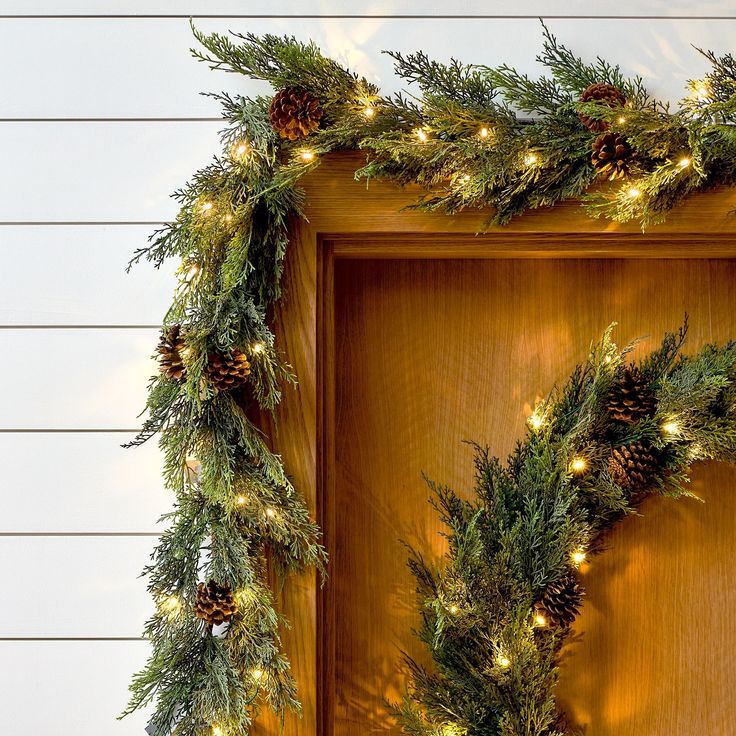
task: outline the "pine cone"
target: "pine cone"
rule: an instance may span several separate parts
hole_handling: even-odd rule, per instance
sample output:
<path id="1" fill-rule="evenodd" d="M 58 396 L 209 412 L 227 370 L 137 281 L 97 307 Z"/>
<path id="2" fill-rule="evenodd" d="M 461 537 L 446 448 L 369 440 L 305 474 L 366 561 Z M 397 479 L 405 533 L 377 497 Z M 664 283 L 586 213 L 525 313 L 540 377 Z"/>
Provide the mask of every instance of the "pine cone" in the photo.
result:
<path id="1" fill-rule="evenodd" d="M 597 101 L 610 107 L 623 107 L 626 101 L 623 92 L 614 86 L 606 83 L 594 83 L 585 89 L 580 98 L 581 103 Z M 608 129 L 609 125 L 607 121 L 594 119 L 584 113 L 580 112 L 579 117 L 584 126 L 593 132 L 602 132 Z"/>
<path id="2" fill-rule="evenodd" d="M 206 369 L 207 375 L 214 386 L 219 390 L 225 392 L 239 388 L 246 380 L 250 372 L 250 365 L 246 355 L 238 349 L 234 349 L 228 354 L 218 352 L 209 354 Z"/>
<path id="3" fill-rule="evenodd" d="M 636 366 L 631 365 L 625 369 L 620 382 L 612 388 L 608 398 L 608 409 L 610 417 L 614 420 L 632 424 L 642 419 L 653 416 L 656 410 L 657 402 L 648 382 Z"/>
<path id="4" fill-rule="evenodd" d="M 319 100 L 306 91 L 292 87 L 280 91 L 274 96 L 269 109 L 269 116 L 272 126 L 281 138 L 285 138 L 292 141 L 305 137 L 319 128 L 320 123 L 323 113 L 321 109 Z"/>
<path id="5" fill-rule="evenodd" d="M 162 331 L 159 343 L 157 348 L 160 371 L 170 379 L 179 380 L 183 380 L 185 373 L 185 368 L 182 357 L 182 354 L 186 346 L 179 325 L 175 325 L 166 330 Z"/>
<path id="6" fill-rule="evenodd" d="M 594 140 L 591 161 L 593 166 L 599 175 L 606 176 L 610 181 L 626 176 L 633 154 L 631 147 L 623 135 L 607 131 Z"/>
<path id="7" fill-rule="evenodd" d="M 210 625 L 219 625 L 230 620 L 237 610 L 237 605 L 233 594 L 229 587 L 219 585 L 211 579 L 207 584 L 199 583 L 196 592 L 195 613 L 196 617 L 203 620 Z"/>
<path id="8" fill-rule="evenodd" d="M 582 587 L 574 574 L 569 574 L 558 581 L 550 583 L 544 591 L 535 608 L 537 614 L 543 616 L 547 624 L 554 627 L 567 627 L 573 622 L 579 611 L 584 593 Z"/>
<path id="9" fill-rule="evenodd" d="M 658 462 L 652 447 L 647 441 L 640 440 L 631 444 L 613 449 L 609 458 L 608 465 L 609 474 L 614 482 L 626 490 L 635 491 L 642 490 L 651 484 L 658 468 Z"/>

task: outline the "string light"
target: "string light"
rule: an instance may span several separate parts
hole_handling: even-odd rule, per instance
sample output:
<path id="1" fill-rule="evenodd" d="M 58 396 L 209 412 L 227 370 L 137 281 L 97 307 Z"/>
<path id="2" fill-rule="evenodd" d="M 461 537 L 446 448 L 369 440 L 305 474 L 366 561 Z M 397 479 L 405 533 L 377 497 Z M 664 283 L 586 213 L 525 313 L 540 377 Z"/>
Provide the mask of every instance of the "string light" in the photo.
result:
<path id="1" fill-rule="evenodd" d="M 542 415 L 536 411 L 528 418 L 528 423 L 531 428 L 535 430 L 539 430 L 544 424 L 544 419 Z"/>
<path id="2" fill-rule="evenodd" d="M 369 105 L 367 105 L 362 109 L 362 114 L 368 119 L 372 119 L 374 116 L 376 111 L 375 108 Z"/>
<path id="3" fill-rule="evenodd" d="M 683 157 L 678 163 L 679 167 L 684 169 L 685 168 L 689 167 L 691 163 L 691 159 L 687 157 Z"/>
<path id="4" fill-rule="evenodd" d="M 627 194 L 630 198 L 634 199 L 638 198 L 641 194 L 640 190 L 634 187 L 628 189 Z"/>
<path id="5" fill-rule="evenodd" d="M 206 214 L 208 213 L 213 209 L 214 205 L 212 202 L 206 201 L 201 204 L 200 208 L 202 212 Z"/>
<path id="6" fill-rule="evenodd" d="M 534 614 L 534 624 L 539 627 L 546 627 L 547 623 L 546 617 L 539 611 Z"/>
<path id="7" fill-rule="evenodd" d="M 168 613 L 170 617 L 174 617 L 178 613 L 182 606 L 182 604 L 178 597 L 174 595 L 168 597 L 161 601 L 159 605 L 162 610 Z"/>
<path id="8" fill-rule="evenodd" d="M 679 423 L 677 421 L 671 420 L 662 425 L 663 431 L 667 434 L 671 435 L 675 435 L 679 433 L 680 429 Z"/>
<path id="9" fill-rule="evenodd" d="M 212 730 L 212 736 L 224 736 L 224 732 L 223 731 L 220 727 L 216 726 L 214 726 Z"/>
<path id="10" fill-rule="evenodd" d="M 188 283 L 195 279 L 199 275 L 201 271 L 201 267 L 196 263 L 192 263 L 187 270 L 183 279 Z"/>
<path id="11" fill-rule="evenodd" d="M 240 495 L 239 495 L 236 500 L 237 505 L 242 505 L 246 504 L 247 500 L 246 496 Z"/>
<path id="12" fill-rule="evenodd" d="M 422 128 L 419 128 L 415 130 L 415 134 L 421 143 L 425 143 L 428 139 L 428 135 L 426 131 Z"/>
<path id="13" fill-rule="evenodd" d="M 576 473 L 580 473 L 584 472 L 587 466 L 587 462 L 585 458 L 579 457 L 575 457 L 571 463 L 571 467 L 572 471 Z"/>
<path id="14" fill-rule="evenodd" d="M 254 680 L 259 681 L 262 679 L 264 672 L 260 669 L 256 668 L 251 671 L 251 674 Z"/>
<path id="15" fill-rule="evenodd" d="M 586 555 L 585 551 L 581 550 L 576 550 L 571 556 L 573 563 L 577 566 L 581 565 L 585 560 L 587 555 Z"/>
<path id="16" fill-rule="evenodd" d="M 617 121 L 620 124 L 624 124 L 626 121 L 626 117 L 624 116 L 620 116 Z"/>
<path id="17" fill-rule="evenodd" d="M 265 345 L 261 342 L 257 342 L 252 345 L 252 346 L 251 350 L 253 354 L 257 354 L 263 352 L 264 348 L 265 350 Z"/>
<path id="18" fill-rule="evenodd" d="M 272 507 L 271 509 L 270 507 L 265 509 L 265 513 L 268 518 L 273 518 L 276 516 L 276 512 Z"/>
<path id="19" fill-rule="evenodd" d="M 697 101 L 702 102 L 708 101 L 710 94 L 710 90 L 708 85 L 704 82 L 700 82 L 694 87 L 692 97 L 694 97 Z"/>
<path id="20" fill-rule="evenodd" d="M 466 174 L 461 177 L 461 181 L 464 183 L 465 183 L 469 182 L 471 178 L 470 175 Z"/>
<path id="21" fill-rule="evenodd" d="M 459 610 L 458 606 L 453 604 L 449 608 L 449 612 L 454 615 L 455 614 L 457 614 Z"/>
<path id="22" fill-rule="evenodd" d="M 534 153 L 530 153 L 525 156 L 524 163 L 528 166 L 534 166 L 538 161 L 538 155 Z"/>
<path id="23" fill-rule="evenodd" d="M 231 222 L 232 220 L 232 215 L 230 214 L 226 214 L 224 219 L 225 219 L 226 222 Z"/>
<path id="24" fill-rule="evenodd" d="M 247 157 L 251 152 L 251 148 L 250 144 L 246 141 L 242 141 L 233 145 L 233 154 L 235 158 L 243 159 Z"/>
<path id="25" fill-rule="evenodd" d="M 496 659 L 497 664 L 504 669 L 508 668 L 511 664 L 511 660 L 507 656 L 503 654 L 499 654 Z"/>
<path id="26" fill-rule="evenodd" d="M 489 137 L 490 132 L 488 128 L 486 127 L 481 127 L 479 131 L 479 137 L 483 139 L 485 139 Z"/>
<path id="27" fill-rule="evenodd" d="M 306 162 L 312 162 L 315 158 L 315 153 L 309 149 L 305 149 L 300 152 L 300 156 L 302 160 Z"/>

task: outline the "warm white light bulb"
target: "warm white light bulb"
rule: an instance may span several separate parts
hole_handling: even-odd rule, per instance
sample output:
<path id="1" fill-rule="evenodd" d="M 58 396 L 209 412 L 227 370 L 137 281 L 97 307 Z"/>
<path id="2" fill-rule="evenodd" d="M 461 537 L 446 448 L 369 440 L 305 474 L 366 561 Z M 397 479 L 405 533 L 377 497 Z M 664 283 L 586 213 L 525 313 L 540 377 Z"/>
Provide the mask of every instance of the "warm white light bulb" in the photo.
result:
<path id="1" fill-rule="evenodd" d="M 428 140 L 428 136 L 427 132 L 423 129 L 421 128 L 417 128 L 419 129 L 416 129 L 415 133 L 420 142 L 424 143 Z"/>
<path id="2" fill-rule="evenodd" d="M 524 162 L 527 166 L 531 166 L 537 163 L 538 162 L 538 158 L 537 154 L 533 153 L 530 153 L 525 156 Z"/>
<path id="3" fill-rule="evenodd" d="M 662 428 L 665 433 L 672 435 L 678 434 L 680 429 L 679 423 L 673 420 L 664 423 Z"/>
<path id="4" fill-rule="evenodd" d="M 691 159 L 687 157 L 683 157 L 678 163 L 679 166 L 684 169 L 685 168 L 689 167 L 691 163 Z"/>
<path id="5" fill-rule="evenodd" d="M 207 213 L 213 209 L 214 205 L 212 202 L 207 201 L 201 204 L 201 210 L 205 213 Z"/>
<path id="6" fill-rule="evenodd" d="M 368 119 L 370 119 L 374 117 L 375 113 L 375 108 L 369 105 L 367 105 L 367 106 L 363 108 L 363 115 Z"/>
<path id="7" fill-rule="evenodd" d="M 573 563 L 577 566 L 581 565 L 585 561 L 586 557 L 586 553 L 582 550 L 578 550 L 574 552 L 571 555 Z"/>
<path id="8" fill-rule="evenodd" d="M 265 512 L 266 516 L 270 518 L 274 518 L 276 515 L 276 511 L 272 508 L 268 507 L 270 508 L 266 508 Z"/>
<path id="9" fill-rule="evenodd" d="M 458 613 L 459 609 L 457 605 L 451 605 L 449 609 L 450 613 L 453 614 L 453 615 Z"/>
<path id="10" fill-rule="evenodd" d="M 534 617 L 534 622 L 537 627 L 542 627 L 546 626 L 547 622 L 546 618 L 541 612 L 537 612 Z"/>
<path id="11" fill-rule="evenodd" d="M 500 654 L 496 660 L 498 665 L 503 668 L 507 668 L 511 665 L 511 661 L 506 655 Z"/>
<path id="12" fill-rule="evenodd" d="M 528 422 L 532 429 L 537 430 L 541 428 L 544 423 L 544 419 L 542 415 L 536 412 L 529 417 Z"/>
<path id="13" fill-rule="evenodd" d="M 626 117 L 624 116 L 620 116 L 617 121 L 618 121 L 619 124 L 624 124 L 626 121 Z"/>
<path id="14" fill-rule="evenodd" d="M 470 175 L 466 174 L 462 176 L 461 180 L 465 183 L 469 182 L 471 178 Z"/>
<path id="15" fill-rule="evenodd" d="M 223 731 L 220 727 L 216 726 L 214 726 L 212 730 L 212 736 L 224 736 L 224 732 Z"/>
<path id="16" fill-rule="evenodd" d="M 489 138 L 488 137 L 490 132 L 488 128 L 486 127 L 482 127 L 479 132 L 479 136 L 483 139 Z"/>
<path id="17" fill-rule="evenodd" d="M 629 197 L 633 199 L 637 198 L 641 195 L 641 191 L 638 189 L 634 187 L 628 189 L 627 193 Z"/>
<path id="18" fill-rule="evenodd" d="M 577 457 L 572 460 L 571 465 L 572 470 L 577 473 L 581 473 L 585 470 L 587 466 L 587 461 L 583 457 Z"/>
<path id="19" fill-rule="evenodd" d="M 237 497 L 236 502 L 239 505 L 244 505 L 247 501 L 246 497 L 242 495 L 241 495 Z"/>
<path id="20" fill-rule="evenodd" d="M 261 342 L 257 342 L 252 345 L 251 351 L 252 349 L 252 353 L 256 354 L 261 353 L 265 349 L 265 345 Z"/>
<path id="21" fill-rule="evenodd" d="M 300 155 L 303 161 L 308 162 L 312 162 L 315 158 L 315 153 L 310 150 L 306 149 L 301 151 Z"/>
<path id="22" fill-rule="evenodd" d="M 261 679 L 263 675 L 263 671 L 260 669 L 255 668 L 251 672 L 252 676 L 255 680 L 259 680 Z"/>

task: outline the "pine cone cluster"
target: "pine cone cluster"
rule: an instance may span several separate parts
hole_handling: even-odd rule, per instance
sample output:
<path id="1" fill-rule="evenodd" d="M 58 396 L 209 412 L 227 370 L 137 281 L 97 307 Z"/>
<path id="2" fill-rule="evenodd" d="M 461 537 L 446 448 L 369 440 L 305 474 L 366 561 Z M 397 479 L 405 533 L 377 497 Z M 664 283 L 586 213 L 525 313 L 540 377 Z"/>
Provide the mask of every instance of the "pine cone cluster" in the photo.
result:
<path id="1" fill-rule="evenodd" d="M 619 383 L 611 389 L 608 399 L 608 410 L 610 417 L 614 420 L 630 424 L 636 423 L 642 419 L 653 416 L 656 410 L 657 402 L 649 383 L 636 366 L 630 365 L 624 371 Z"/>
<path id="2" fill-rule="evenodd" d="M 592 164 L 598 174 L 612 180 L 622 178 L 627 175 L 633 155 L 632 148 L 622 134 L 611 132 L 606 132 L 596 138 L 593 144 L 591 159 Z"/>
<path id="3" fill-rule="evenodd" d="M 535 608 L 536 613 L 544 618 L 547 624 L 554 627 L 568 627 L 574 620 L 579 612 L 584 592 L 575 574 L 568 574 L 560 580 L 550 583 L 544 591 Z"/>
<path id="4" fill-rule="evenodd" d="M 207 584 L 199 583 L 196 590 L 195 616 L 210 625 L 219 625 L 230 620 L 237 610 L 237 606 L 234 594 L 229 587 L 218 585 L 214 580 L 210 580 Z"/>
<path id="5" fill-rule="evenodd" d="M 307 136 L 319 128 L 320 123 L 323 113 L 318 99 L 306 91 L 293 87 L 279 91 L 274 97 L 269 108 L 269 117 L 273 128 L 281 137 L 293 141 Z"/>
<path id="6" fill-rule="evenodd" d="M 185 369 L 182 354 L 186 347 L 184 339 L 181 333 L 181 329 L 179 325 L 175 325 L 162 331 L 157 350 L 160 371 L 170 379 L 179 380 L 183 380 L 185 373 Z"/>
<path id="7" fill-rule="evenodd" d="M 623 107 L 626 101 L 623 92 L 616 87 L 606 83 L 594 83 L 585 89 L 580 98 L 580 102 L 598 102 L 612 108 L 617 107 Z M 609 125 L 607 121 L 601 120 L 597 120 L 581 112 L 579 118 L 585 127 L 591 131 L 600 133 L 608 129 Z"/>
<path id="8" fill-rule="evenodd" d="M 640 491 L 651 485 L 658 468 L 658 460 L 652 447 L 646 440 L 640 440 L 633 443 L 613 449 L 609 458 L 608 465 L 609 474 L 614 482 L 624 489 L 631 491 Z"/>
<path id="9" fill-rule="evenodd" d="M 235 390 L 245 383 L 250 372 L 250 364 L 244 352 L 234 348 L 230 353 L 215 352 L 209 354 L 206 368 L 206 372 L 211 383 L 220 391 L 226 392 Z"/>

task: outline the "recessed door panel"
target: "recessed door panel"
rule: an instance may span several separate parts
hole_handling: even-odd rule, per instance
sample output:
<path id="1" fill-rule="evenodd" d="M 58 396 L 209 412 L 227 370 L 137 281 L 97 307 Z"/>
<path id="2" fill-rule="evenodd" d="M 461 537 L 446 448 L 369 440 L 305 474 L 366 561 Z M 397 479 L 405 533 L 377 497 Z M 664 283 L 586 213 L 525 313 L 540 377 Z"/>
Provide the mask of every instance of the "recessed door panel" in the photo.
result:
<path id="1" fill-rule="evenodd" d="M 469 493 L 472 486 L 472 450 L 463 439 L 487 445 L 504 458 L 525 430 L 525 419 L 535 401 L 564 379 L 610 322 L 618 322 L 615 335 L 620 345 L 642 335 L 641 351 L 653 349 L 665 331 L 678 328 L 686 311 L 690 316 L 689 351 L 709 341 L 724 341 L 736 334 L 736 263 L 728 260 L 342 260 L 335 261 L 335 479 L 330 584 L 334 591 L 335 661 L 334 736 L 362 736 L 370 732 L 399 733 L 387 713 L 384 698 L 395 699 L 402 693 L 401 650 L 426 662 L 424 651 L 410 631 L 419 620 L 402 540 L 435 558 L 444 551 L 436 514 L 428 504 L 423 474 Z M 736 673 L 733 613 L 736 608 L 736 577 L 733 562 L 736 533 L 736 471 L 714 464 L 697 466 L 692 487 L 707 503 L 651 499 L 643 506 L 643 518 L 626 520 L 610 538 L 610 550 L 585 570 L 586 603 L 574 631 L 584 637 L 565 651 L 559 697 L 575 721 L 596 736 L 670 736 L 674 734 L 731 734 L 736 708 L 730 689 Z"/>

